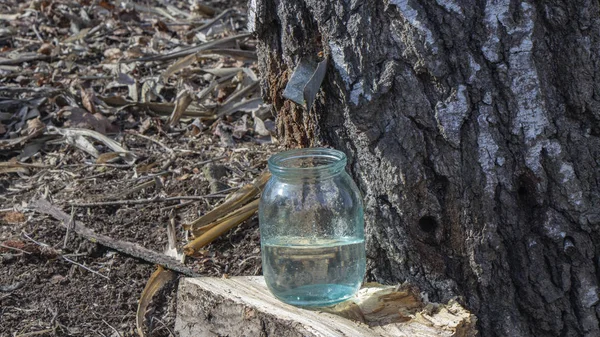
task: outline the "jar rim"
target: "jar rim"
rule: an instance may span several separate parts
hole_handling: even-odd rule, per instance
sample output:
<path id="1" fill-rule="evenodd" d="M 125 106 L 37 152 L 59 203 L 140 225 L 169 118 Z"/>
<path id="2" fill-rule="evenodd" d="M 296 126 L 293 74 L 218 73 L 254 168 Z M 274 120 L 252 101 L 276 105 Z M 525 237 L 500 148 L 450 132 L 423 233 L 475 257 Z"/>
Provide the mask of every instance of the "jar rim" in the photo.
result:
<path id="1" fill-rule="evenodd" d="M 303 148 L 284 151 L 271 156 L 268 161 L 268 167 L 272 174 L 281 177 L 296 177 L 300 178 L 311 177 L 320 177 L 336 175 L 345 169 L 347 158 L 345 153 L 338 150 L 327 148 Z M 307 167 L 297 165 L 304 160 L 316 160 L 318 161 L 316 165 Z"/>

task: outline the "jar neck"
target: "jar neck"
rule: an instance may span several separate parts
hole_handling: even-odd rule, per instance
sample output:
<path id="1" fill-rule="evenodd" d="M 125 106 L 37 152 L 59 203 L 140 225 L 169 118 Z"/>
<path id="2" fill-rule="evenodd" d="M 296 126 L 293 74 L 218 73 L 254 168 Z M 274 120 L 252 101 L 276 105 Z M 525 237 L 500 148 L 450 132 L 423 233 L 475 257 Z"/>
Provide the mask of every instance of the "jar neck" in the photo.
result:
<path id="1" fill-rule="evenodd" d="M 308 148 L 304 149 L 297 149 L 286 151 L 273 155 L 268 161 L 268 166 L 270 171 L 275 177 L 286 180 L 303 180 L 312 179 L 317 180 L 326 179 L 340 174 L 344 171 L 347 160 L 346 155 L 342 152 L 337 150 L 325 148 Z"/>

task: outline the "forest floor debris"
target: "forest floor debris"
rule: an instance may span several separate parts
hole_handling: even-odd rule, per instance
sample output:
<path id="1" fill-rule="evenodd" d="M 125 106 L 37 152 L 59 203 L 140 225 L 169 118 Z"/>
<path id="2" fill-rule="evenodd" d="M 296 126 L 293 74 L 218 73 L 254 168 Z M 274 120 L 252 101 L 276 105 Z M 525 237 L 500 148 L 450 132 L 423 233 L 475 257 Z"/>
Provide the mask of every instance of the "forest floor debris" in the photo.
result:
<path id="1" fill-rule="evenodd" d="M 257 179 L 265 170 L 267 158 L 278 149 L 270 108 L 260 99 L 254 39 L 247 33 L 244 1 L 229 0 L 197 1 L 173 1 L 7 0 L 0 3 L 0 203 L 0 336 L 135 336 L 138 299 L 156 267 L 156 259 L 145 258 L 112 243 L 126 243 L 142 252 L 162 255 L 167 245 L 169 224 L 174 225 L 178 252 L 192 240 L 183 224 L 191 224 L 221 204 L 225 197 Z M 202 276 L 260 275 L 259 233 L 255 215 L 242 224 L 188 257 L 180 272 Z M 145 313 L 146 336 L 172 336 L 175 313 L 175 283 L 171 283 L 154 297 Z M 235 219 L 247 218 L 256 206 L 250 203 Z M 53 212 L 39 212 L 40 201 Z"/>

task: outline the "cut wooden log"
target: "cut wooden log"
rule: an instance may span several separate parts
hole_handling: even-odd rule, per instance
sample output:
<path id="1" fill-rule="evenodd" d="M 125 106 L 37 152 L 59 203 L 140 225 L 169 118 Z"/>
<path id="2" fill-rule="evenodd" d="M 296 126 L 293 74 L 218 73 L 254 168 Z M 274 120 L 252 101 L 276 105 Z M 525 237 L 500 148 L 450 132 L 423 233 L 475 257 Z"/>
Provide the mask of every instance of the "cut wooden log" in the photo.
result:
<path id="1" fill-rule="evenodd" d="M 224 279 L 208 278 L 184 278 L 180 283 L 178 294 L 178 304 L 175 328 L 180 337 L 213 336 L 276 336 L 280 337 L 303 336 L 316 337 L 351 336 L 380 337 L 403 336 L 442 336 L 463 337 L 476 335 L 476 318 L 454 300 L 446 304 L 426 303 L 420 296 L 418 290 L 408 286 L 393 287 L 367 283 L 354 299 L 331 307 L 315 308 L 310 310 L 298 308 L 281 302 L 270 293 L 262 277 L 237 277 Z"/>

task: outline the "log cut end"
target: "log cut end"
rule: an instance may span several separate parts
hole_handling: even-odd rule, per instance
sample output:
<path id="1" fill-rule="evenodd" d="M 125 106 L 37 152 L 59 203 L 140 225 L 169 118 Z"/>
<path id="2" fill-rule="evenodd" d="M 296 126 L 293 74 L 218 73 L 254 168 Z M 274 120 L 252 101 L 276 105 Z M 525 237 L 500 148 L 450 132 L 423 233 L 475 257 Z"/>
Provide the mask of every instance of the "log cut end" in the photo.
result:
<path id="1" fill-rule="evenodd" d="M 311 310 L 302 309 L 280 302 L 269 291 L 262 277 L 236 277 L 228 279 L 208 278 L 184 278 L 179 285 L 177 316 L 175 329 L 181 337 L 204 336 L 319 336 L 363 336 L 367 337 L 408 336 L 444 336 L 463 337 L 476 335 L 476 318 L 458 303 L 454 301 L 444 304 L 427 303 L 421 299 L 417 290 L 411 287 L 395 287 L 369 283 L 362 288 L 355 298 L 335 306 L 318 308 Z"/>

